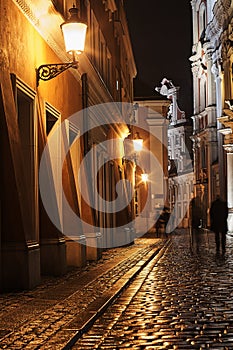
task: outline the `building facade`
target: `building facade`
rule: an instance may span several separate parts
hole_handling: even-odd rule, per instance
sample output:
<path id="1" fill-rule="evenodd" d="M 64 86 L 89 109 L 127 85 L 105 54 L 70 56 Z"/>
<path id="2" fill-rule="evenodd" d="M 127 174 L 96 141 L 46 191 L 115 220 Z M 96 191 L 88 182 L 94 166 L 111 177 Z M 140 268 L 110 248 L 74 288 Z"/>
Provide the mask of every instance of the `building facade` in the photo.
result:
<path id="1" fill-rule="evenodd" d="M 156 87 L 156 89 L 161 95 L 165 95 L 171 102 L 166 118 L 168 121 L 168 132 L 167 130 L 168 145 L 168 200 L 170 211 L 173 212 L 171 225 L 173 229 L 177 227 L 188 227 L 189 223 L 189 204 L 193 196 L 193 187 L 194 179 L 192 155 L 192 147 L 190 137 L 192 134 L 192 126 L 190 120 L 186 118 L 184 111 L 181 111 L 178 105 L 178 98 L 179 88 L 174 85 L 171 80 L 164 78 L 161 83 L 161 87 Z"/>
<path id="2" fill-rule="evenodd" d="M 231 120 L 232 79 L 232 18 L 233 6 L 232 1 L 228 0 L 221 1 L 215 0 L 208 0 L 204 1 L 194 0 L 191 2 L 193 18 L 193 42 L 192 55 L 190 58 L 192 68 L 193 80 L 193 100 L 194 104 L 193 119 L 193 124 L 194 130 L 192 135 L 194 158 L 195 188 L 195 195 L 200 195 L 204 211 L 204 226 L 210 226 L 209 210 L 211 203 L 215 198 L 219 194 L 228 201 L 229 213 L 228 226 L 229 232 L 232 232 L 232 164 L 231 160 L 232 146 L 232 124 Z"/>
<path id="3" fill-rule="evenodd" d="M 113 243 L 109 230 L 119 219 L 121 223 L 127 222 L 132 214 L 130 206 L 122 210 L 121 214 L 105 212 L 92 184 L 95 175 L 99 194 L 107 200 L 115 200 L 115 185 L 119 179 L 131 176 L 122 163 L 122 159 L 124 155 L 123 142 L 128 133 L 127 125 L 130 121 L 132 110 L 126 110 L 123 104 L 117 105 L 112 111 L 112 104 L 133 101 L 133 81 L 136 71 L 122 0 L 101 1 L 27 0 L 3 0 L 0 5 L 1 14 L 0 31 L 1 44 L 0 55 L 0 96 L 1 154 L 2 170 L 0 179 L 1 195 L 0 235 L 1 239 L 0 282 L 1 290 L 7 290 L 31 288 L 38 284 L 42 274 L 59 275 L 65 273 L 67 265 L 78 266 L 85 265 L 87 259 L 97 259 L 101 253 L 96 242 L 101 238 L 103 246 L 109 246 Z M 70 56 L 66 53 L 60 26 L 68 16 L 68 9 L 74 5 L 80 9 L 80 16 L 87 24 L 88 28 L 84 53 L 79 56 L 79 69 L 68 69 L 49 81 L 37 80 L 36 68 L 44 64 L 70 62 Z M 46 148 L 44 175 L 53 194 L 48 205 L 55 217 L 56 224 L 49 214 L 40 194 L 39 171 L 42 157 Z M 73 214 L 92 226 L 101 228 L 100 232 L 88 231 L 81 225 L 71 228 L 70 218 Z M 92 157 L 89 164 L 84 166 L 84 175 L 78 184 L 78 171 L 85 156 L 93 148 Z M 113 138 L 119 140 L 114 159 L 110 157 L 111 147 L 103 142 Z M 102 121 L 98 123 L 98 110 L 87 108 L 104 103 L 109 103 L 101 109 Z M 71 117 L 81 112 L 81 128 Z M 124 123 L 114 115 L 128 115 Z M 64 227 L 70 228 L 69 235 L 64 234 Z M 85 200 L 81 191 L 87 188 Z M 72 211 L 66 211 L 67 202 Z M 96 243 L 89 245 L 88 240 Z M 84 130 L 82 135 L 80 128 Z"/>
<path id="4" fill-rule="evenodd" d="M 149 175 L 145 191 L 145 184 L 141 184 L 141 188 L 136 191 L 139 202 L 143 207 L 145 200 L 145 192 L 147 196 L 147 206 L 142 215 L 141 219 L 136 226 L 137 235 L 145 231 L 145 226 L 148 230 L 152 228 L 162 209 L 168 202 L 168 141 L 167 136 L 168 122 L 166 118 L 171 101 L 166 98 L 156 93 L 155 95 L 149 98 L 141 97 L 136 97 L 134 101 L 137 107 L 135 114 L 135 131 L 138 131 L 144 141 L 145 147 L 149 152 L 145 154 L 143 152 L 139 155 L 137 172 L 144 172 Z"/>

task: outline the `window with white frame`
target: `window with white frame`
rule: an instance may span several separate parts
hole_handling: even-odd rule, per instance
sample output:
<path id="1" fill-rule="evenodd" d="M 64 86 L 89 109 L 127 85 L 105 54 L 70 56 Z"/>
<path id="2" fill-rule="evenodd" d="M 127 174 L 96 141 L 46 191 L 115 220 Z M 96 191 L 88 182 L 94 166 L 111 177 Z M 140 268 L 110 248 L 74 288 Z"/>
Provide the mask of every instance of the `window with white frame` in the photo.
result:
<path id="1" fill-rule="evenodd" d="M 206 18 L 206 6 L 204 2 L 202 2 L 200 6 L 199 13 L 199 22 L 198 20 L 199 28 L 199 38 L 200 38 L 204 35 L 206 27 L 206 23 L 207 19 Z"/>
<path id="2" fill-rule="evenodd" d="M 67 135 L 68 146 L 71 147 L 80 135 L 80 131 L 75 124 L 68 120 L 65 120 L 66 125 L 66 129 Z"/>
<path id="3" fill-rule="evenodd" d="M 204 110 L 206 106 L 206 76 L 204 75 L 202 75 L 200 81 L 200 105 L 199 109 L 200 107 L 200 112 L 204 111 Z"/>
<path id="4" fill-rule="evenodd" d="M 28 229 L 30 233 L 30 239 L 34 240 L 38 240 L 38 227 L 37 216 L 38 204 L 37 200 L 38 196 L 37 168 L 36 167 L 38 163 L 37 160 L 37 119 L 35 116 L 35 101 L 36 93 L 26 84 L 15 75 L 11 73 L 12 86 L 15 93 L 15 102 L 18 120 L 18 128 L 21 148 L 25 182 L 27 185 L 27 198 L 29 201 L 29 208 L 31 212 L 28 215 Z"/>
<path id="5" fill-rule="evenodd" d="M 46 132 L 47 136 L 48 136 L 55 125 L 58 121 L 60 117 L 60 112 L 53 107 L 53 106 L 46 102 L 45 105 L 45 114 Z"/>

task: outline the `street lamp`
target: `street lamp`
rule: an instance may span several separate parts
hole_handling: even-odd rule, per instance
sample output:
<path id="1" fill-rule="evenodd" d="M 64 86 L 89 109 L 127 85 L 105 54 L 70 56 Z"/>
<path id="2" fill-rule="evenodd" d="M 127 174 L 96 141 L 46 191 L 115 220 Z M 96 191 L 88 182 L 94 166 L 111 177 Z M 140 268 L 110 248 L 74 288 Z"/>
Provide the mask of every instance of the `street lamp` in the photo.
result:
<path id="1" fill-rule="evenodd" d="M 135 134 L 134 139 L 130 138 L 131 139 L 125 139 L 124 137 L 124 141 L 126 141 L 124 144 L 125 151 L 126 157 L 124 156 L 122 159 L 122 164 L 124 164 L 124 162 L 131 161 L 133 161 L 135 164 L 136 166 L 138 160 L 139 152 L 142 151 L 143 147 L 143 139 L 140 137 L 139 132 L 135 132 Z M 130 133 L 128 131 L 127 137 Z"/>
<path id="2" fill-rule="evenodd" d="M 44 64 L 40 66 L 37 70 L 37 87 L 40 79 L 46 81 L 50 80 L 63 72 L 70 68 L 78 69 L 78 62 L 75 55 L 82 53 L 84 49 L 86 35 L 87 25 L 79 20 L 78 14 L 78 10 L 73 4 L 73 7 L 69 9 L 70 17 L 68 20 L 61 24 L 61 29 L 63 33 L 63 36 L 65 44 L 66 52 L 72 55 L 72 62 L 53 64 Z"/>

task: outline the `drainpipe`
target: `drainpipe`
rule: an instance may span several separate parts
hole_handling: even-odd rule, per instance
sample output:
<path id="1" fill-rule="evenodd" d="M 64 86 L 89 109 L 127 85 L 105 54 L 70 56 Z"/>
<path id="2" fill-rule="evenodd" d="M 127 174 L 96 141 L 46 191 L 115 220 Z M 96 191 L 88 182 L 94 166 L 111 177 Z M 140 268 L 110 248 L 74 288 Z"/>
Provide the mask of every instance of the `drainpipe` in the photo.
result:
<path id="1" fill-rule="evenodd" d="M 88 113 L 87 107 L 88 109 L 88 84 L 87 73 L 83 73 L 81 78 L 82 84 L 82 100 L 83 118 L 83 122 L 84 130 L 88 130 L 88 122 L 89 118 Z M 96 226 L 97 222 L 97 214 L 95 209 L 94 208 L 94 193 L 95 189 L 92 182 L 92 175 L 90 171 L 91 167 L 91 164 L 87 165 L 86 166 L 86 171 L 85 171 L 88 184 L 88 191 L 91 205 L 91 209 L 93 217 L 94 223 Z M 85 157 L 88 152 L 89 152 L 88 131 L 84 133 L 83 137 L 84 157 Z"/>
<path id="2" fill-rule="evenodd" d="M 83 73 L 81 78 L 82 84 L 82 101 L 83 117 L 83 121 L 84 129 L 87 130 L 88 130 L 88 114 L 87 110 L 88 106 L 88 88 L 87 73 Z M 83 137 L 84 139 L 84 156 L 86 155 L 89 150 L 88 141 L 88 132 L 86 132 Z"/>

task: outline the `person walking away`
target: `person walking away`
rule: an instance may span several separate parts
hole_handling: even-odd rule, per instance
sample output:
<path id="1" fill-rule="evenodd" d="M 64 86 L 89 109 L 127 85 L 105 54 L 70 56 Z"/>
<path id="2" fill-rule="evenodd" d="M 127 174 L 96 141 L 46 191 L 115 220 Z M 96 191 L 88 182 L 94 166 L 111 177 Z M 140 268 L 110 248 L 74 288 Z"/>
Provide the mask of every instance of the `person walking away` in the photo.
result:
<path id="1" fill-rule="evenodd" d="M 191 231 L 191 241 L 192 249 L 196 249 L 197 253 L 199 250 L 199 238 L 200 230 L 202 223 L 202 218 L 203 218 L 201 206 L 201 200 L 199 196 L 192 198 L 190 205 L 190 213 L 191 223 L 190 227 Z"/>
<path id="2" fill-rule="evenodd" d="M 162 233 L 167 237 L 166 227 L 169 220 L 170 216 L 169 208 L 165 206 L 164 207 L 161 212 L 160 215 L 157 220 L 155 224 L 155 232 L 157 237 L 159 236 L 159 232 Z"/>
<path id="3" fill-rule="evenodd" d="M 216 252 L 219 253 L 220 247 L 220 235 L 221 237 L 221 242 L 222 252 L 224 255 L 226 246 L 227 221 L 228 211 L 227 203 L 220 198 L 220 196 L 216 196 L 218 197 L 213 201 L 211 205 L 210 212 L 211 229 L 215 234 Z"/>

